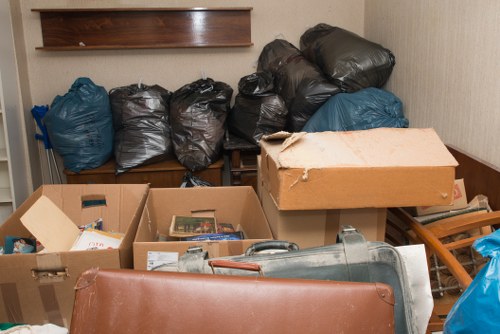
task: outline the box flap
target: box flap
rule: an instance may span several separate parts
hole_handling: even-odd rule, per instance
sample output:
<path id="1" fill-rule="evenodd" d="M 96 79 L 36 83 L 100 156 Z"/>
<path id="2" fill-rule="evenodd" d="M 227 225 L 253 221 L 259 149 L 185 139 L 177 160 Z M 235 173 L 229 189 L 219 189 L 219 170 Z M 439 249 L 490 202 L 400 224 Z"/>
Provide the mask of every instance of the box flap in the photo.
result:
<path id="1" fill-rule="evenodd" d="M 33 235 L 38 240 L 39 240 L 48 252 L 52 252 L 69 251 L 80 232 L 78 228 L 69 217 L 47 197 L 42 195 L 20 219 L 22 223 Z"/>
<path id="2" fill-rule="evenodd" d="M 428 167 L 451 166 L 458 166 L 457 162 L 447 149 L 433 129 L 420 129 L 379 128 L 361 131 L 333 132 L 309 133 L 300 135 L 294 134 L 283 143 L 279 150 L 272 149 L 272 143 L 265 143 L 268 154 L 272 156 L 281 168 L 318 168 L 369 167 L 407 167 L 424 166 Z"/>
<path id="3" fill-rule="evenodd" d="M 289 137 L 293 134 L 292 133 L 284 131 L 280 131 L 271 134 L 265 135 L 263 135 L 261 139 L 265 141 L 279 140 L 288 138 Z"/>

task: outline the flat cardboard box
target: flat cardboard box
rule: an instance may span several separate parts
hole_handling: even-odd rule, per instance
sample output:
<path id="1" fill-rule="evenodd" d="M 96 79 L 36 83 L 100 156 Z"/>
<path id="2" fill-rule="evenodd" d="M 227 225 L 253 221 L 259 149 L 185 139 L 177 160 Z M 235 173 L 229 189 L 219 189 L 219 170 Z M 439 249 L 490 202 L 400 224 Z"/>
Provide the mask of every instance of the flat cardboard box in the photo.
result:
<path id="1" fill-rule="evenodd" d="M 91 184 L 87 185 L 45 185 L 36 190 L 0 227 L 0 245 L 3 245 L 5 236 L 33 237 L 20 220 L 40 198 L 46 197 L 61 210 L 76 225 L 82 225 L 102 217 L 105 230 L 126 233 L 119 249 L 84 251 L 68 251 L 28 254 L 0 255 L 0 295 L 2 299 L 0 306 L 0 322 L 6 322 L 36 324 L 51 323 L 69 328 L 71 320 L 74 298 L 74 287 L 79 274 L 92 267 L 109 268 L 133 268 L 132 244 L 149 188 L 148 185 L 106 185 Z M 86 203 L 95 203 L 105 200 L 105 205 L 93 206 L 86 206 Z M 41 218 L 52 217 L 50 209 Z"/>
<path id="2" fill-rule="evenodd" d="M 336 237 L 342 225 L 350 225 L 356 228 L 362 233 L 366 240 L 373 241 L 384 241 L 385 237 L 386 215 L 386 209 L 380 208 L 342 209 L 318 210 L 291 210 L 283 211 L 278 209 L 270 194 L 266 191 L 262 191 L 261 196 L 262 206 L 267 218 L 275 239 L 297 243 L 301 249 L 312 247 L 317 247 L 336 243 Z"/>
<path id="3" fill-rule="evenodd" d="M 223 256 L 240 255 L 252 244 L 259 241 L 272 239 L 272 234 L 258 198 L 253 188 L 249 186 L 241 186 L 237 187 L 208 187 L 186 188 L 160 188 L 150 189 L 149 193 L 134 242 L 134 269 L 147 270 L 148 252 L 175 252 L 180 256 L 186 252 L 189 247 L 197 246 L 207 251 L 210 258 Z M 246 240 L 218 241 L 157 241 L 159 235 L 167 236 L 173 215 L 189 216 L 198 211 L 213 211 L 218 223 L 231 223 L 235 227 L 240 226 L 247 236 Z"/>
<path id="4" fill-rule="evenodd" d="M 308 133 L 295 133 L 285 140 L 261 140 L 261 174 L 262 184 L 271 194 L 280 210 L 300 210 L 403 207 L 439 205 L 449 205 L 452 200 L 455 168 L 458 164 L 433 129 L 408 129 L 381 128 L 359 131 Z"/>
<path id="5" fill-rule="evenodd" d="M 431 206 L 420 206 L 413 208 L 409 208 L 411 213 L 415 216 L 421 216 L 450 211 L 463 209 L 467 207 L 468 203 L 463 179 L 456 179 L 454 185 L 453 197 L 453 201 L 451 205 Z"/>

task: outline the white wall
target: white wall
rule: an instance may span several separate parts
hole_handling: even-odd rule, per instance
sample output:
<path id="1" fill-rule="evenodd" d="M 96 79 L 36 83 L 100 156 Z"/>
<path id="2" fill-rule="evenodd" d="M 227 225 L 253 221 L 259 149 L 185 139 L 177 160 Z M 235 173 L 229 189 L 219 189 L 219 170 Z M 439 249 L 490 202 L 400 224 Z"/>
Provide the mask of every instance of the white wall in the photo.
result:
<path id="1" fill-rule="evenodd" d="M 367 0 L 365 16 L 365 37 L 382 44 L 393 51 L 396 56 L 396 66 L 386 88 L 398 95 L 405 104 L 405 113 L 409 119 L 411 127 L 434 127 L 444 142 L 455 146 L 495 166 L 500 169 L 500 140 L 498 135 L 500 128 L 500 0 Z"/>

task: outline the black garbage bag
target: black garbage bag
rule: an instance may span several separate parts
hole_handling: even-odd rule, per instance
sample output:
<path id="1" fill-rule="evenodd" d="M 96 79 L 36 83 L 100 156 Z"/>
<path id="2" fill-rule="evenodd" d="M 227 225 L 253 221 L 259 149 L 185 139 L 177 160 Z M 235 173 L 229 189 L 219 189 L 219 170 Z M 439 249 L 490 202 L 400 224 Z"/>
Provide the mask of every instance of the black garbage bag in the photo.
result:
<path id="1" fill-rule="evenodd" d="M 210 187 L 214 186 L 214 185 L 207 181 L 199 177 L 194 175 L 191 171 L 186 171 L 183 177 L 182 183 L 180 184 L 180 188 L 204 187 Z"/>
<path id="2" fill-rule="evenodd" d="M 397 96 L 387 91 L 381 89 L 370 87 L 354 93 L 340 93 L 330 98 L 309 120 L 302 130 L 306 132 L 340 131 L 363 130 L 383 127 L 398 128 L 407 128 L 409 124 L 408 120 L 404 117 L 402 109 L 402 102 Z"/>
<path id="3" fill-rule="evenodd" d="M 168 90 L 158 85 L 148 86 L 141 83 L 112 89 L 109 94 L 115 132 L 114 141 L 114 152 L 116 163 L 116 174 L 121 173 L 136 167 L 168 159 L 174 157 L 172 141 L 171 141 L 168 105 L 171 94 Z"/>
<path id="4" fill-rule="evenodd" d="M 250 96 L 257 96 L 268 93 L 273 92 L 274 86 L 274 78 L 271 72 L 267 71 L 261 71 L 263 72 L 258 72 L 245 76 L 239 80 L 238 87 L 238 92 L 245 95 Z"/>
<path id="5" fill-rule="evenodd" d="M 375 87 L 379 88 L 383 86 L 391 75 L 395 62 L 395 57 L 391 51 L 380 45 L 367 40 L 353 33 L 338 27 L 333 27 L 327 24 L 321 23 L 312 28 L 308 29 L 300 38 L 300 48 L 306 58 L 310 61 L 318 65 L 325 74 L 338 86 L 344 91 L 349 92 L 354 92 L 361 89 L 369 87 Z"/>
<path id="6" fill-rule="evenodd" d="M 173 93 L 170 104 L 170 118 L 174 151 L 180 163 L 188 169 L 192 171 L 202 170 L 218 160 L 221 156 L 225 130 L 225 122 L 230 109 L 230 102 L 233 91 L 228 84 L 208 78 L 198 80 L 182 87 Z"/>
<path id="7" fill-rule="evenodd" d="M 272 92 L 273 86 L 273 76 L 268 72 L 257 72 L 240 79 L 238 87 L 239 93 L 235 98 L 235 103 L 229 114 L 228 121 L 228 130 L 232 133 L 252 143 L 258 144 L 263 135 L 269 134 L 284 130 L 286 123 L 288 111 L 284 101 L 280 96 Z"/>
<path id="8" fill-rule="evenodd" d="M 265 46 L 260 54 L 258 62 L 258 71 L 268 71 L 272 73 L 275 79 L 274 81 L 275 85 L 274 92 L 283 98 L 288 109 L 288 113 L 286 129 L 292 132 L 299 132 L 308 120 L 327 99 L 341 91 L 338 87 L 328 81 L 319 68 L 307 60 L 302 54 L 300 50 L 287 41 L 280 39 L 276 39 Z"/>
<path id="9" fill-rule="evenodd" d="M 113 154 L 113 125 L 108 94 L 104 87 L 96 85 L 90 78 L 78 78 L 74 82 L 68 92 L 64 95 L 55 97 L 43 119 L 53 148 L 63 158 L 64 168 L 77 173 L 83 170 L 96 168 L 107 162 Z"/>

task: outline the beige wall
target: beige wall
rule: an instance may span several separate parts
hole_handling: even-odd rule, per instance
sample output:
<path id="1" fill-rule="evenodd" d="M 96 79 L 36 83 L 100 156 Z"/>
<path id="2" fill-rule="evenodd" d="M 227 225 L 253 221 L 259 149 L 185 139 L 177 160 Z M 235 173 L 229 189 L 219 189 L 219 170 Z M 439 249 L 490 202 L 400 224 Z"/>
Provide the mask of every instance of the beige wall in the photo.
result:
<path id="1" fill-rule="evenodd" d="M 405 113 L 409 119 L 411 127 L 434 127 L 445 143 L 453 145 L 500 168 L 500 60 L 500 0 L 367 0 L 365 16 L 365 36 L 382 44 L 393 51 L 396 56 L 396 67 L 386 87 L 402 99 L 405 105 Z"/>
<path id="2" fill-rule="evenodd" d="M 172 1 L 151 0 L 147 1 L 130 0 L 11 0 L 21 10 L 26 55 L 18 58 L 23 59 L 22 68 L 26 68 L 30 86 L 23 90 L 31 102 L 38 105 L 50 104 L 55 96 L 64 94 L 76 78 L 87 75 L 97 84 L 104 86 L 108 90 L 115 87 L 136 83 L 140 80 L 146 84 L 158 84 L 171 91 L 202 77 L 202 73 L 216 80 L 227 82 L 236 92 L 238 79 L 255 71 L 256 62 L 263 47 L 277 37 L 286 39 L 298 47 L 300 35 L 309 27 L 321 22 L 341 26 L 359 34 L 363 34 L 364 16 L 364 0 L 337 0 L 327 1 L 319 0 L 299 1 L 292 0 L 272 1 L 259 0 L 255 1 L 234 0 L 230 2 L 223 0 L 199 1 L 186 0 Z M 38 46 L 42 46 L 42 40 L 39 13 L 30 11 L 34 8 L 141 7 L 252 7 L 252 39 L 254 46 L 247 48 L 160 49 L 53 52 L 34 50 Z M 41 157 L 40 161 L 44 183 L 50 182 L 44 149 L 40 148 Z M 28 133 L 28 138 L 32 138 L 32 133 Z M 28 109 L 26 119 L 30 118 Z"/>
<path id="3" fill-rule="evenodd" d="M 228 6 L 228 2 L 223 0 L 202 1 L 76 0 L 11 0 L 19 2 L 25 38 L 27 75 L 29 79 L 29 94 L 33 104 L 49 104 L 57 94 L 64 94 L 78 76 L 88 76 L 107 89 L 140 81 L 149 84 L 159 84 L 172 91 L 200 77 L 202 72 L 216 80 L 227 82 L 235 89 L 240 78 L 255 71 L 255 63 L 264 45 L 280 35 L 297 46 L 301 34 L 309 27 L 321 22 L 340 26 L 380 43 L 395 52 L 397 64 L 387 87 L 402 99 L 411 127 L 434 127 L 445 143 L 454 145 L 500 168 L 500 147 L 495 130 L 500 129 L 500 79 L 500 63 L 496 60 L 500 52 L 500 0 L 335 0 L 231 1 L 230 6 L 252 6 L 252 39 L 255 46 L 248 48 L 133 50 L 54 52 L 37 51 L 34 47 L 42 45 L 39 14 L 30 10 L 34 8 L 87 7 L 191 7 Z"/>
<path id="4" fill-rule="evenodd" d="M 21 0 L 22 7 L 31 92 L 33 103 L 40 104 L 49 104 L 55 95 L 65 93 L 73 81 L 80 76 L 88 76 L 96 83 L 102 85 L 108 90 L 118 86 L 136 83 L 141 79 L 144 84 L 158 84 L 171 91 L 201 77 L 203 72 L 211 78 L 228 83 L 235 89 L 240 78 L 254 72 L 256 61 L 264 45 L 273 40 L 277 35 L 281 35 L 298 47 L 300 35 L 309 27 L 321 22 L 342 26 L 360 34 L 363 32 L 363 24 L 364 0 L 340 0 L 326 1 L 320 0 L 298 1 L 287 0 L 277 1 L 220 0 L 202 1 L 177 1 L 97 0 L 93 1 L 83 0 L 62 1 L 58 0 Z M 121 7 L 119 6 L 138 7 L 226 7 L 230 6 L 253 7 L 252 15 L 252 39 L 254 46 L 249 48 L 173 49 L 123 50 L 56 52 L 36 51 L 34 47 L 42 45 L 39 13 L 31 12 L 31 8 L 88 7 Z"/>

